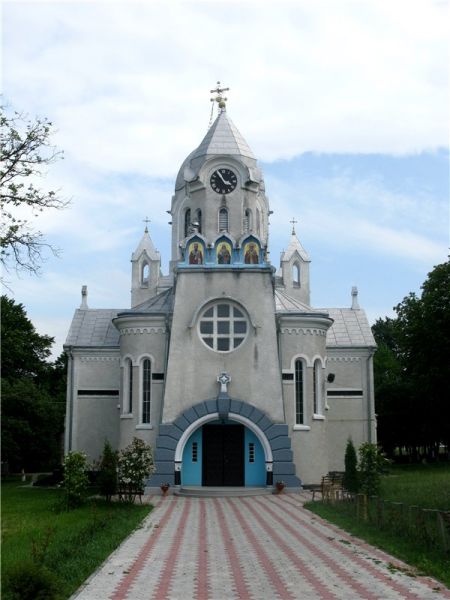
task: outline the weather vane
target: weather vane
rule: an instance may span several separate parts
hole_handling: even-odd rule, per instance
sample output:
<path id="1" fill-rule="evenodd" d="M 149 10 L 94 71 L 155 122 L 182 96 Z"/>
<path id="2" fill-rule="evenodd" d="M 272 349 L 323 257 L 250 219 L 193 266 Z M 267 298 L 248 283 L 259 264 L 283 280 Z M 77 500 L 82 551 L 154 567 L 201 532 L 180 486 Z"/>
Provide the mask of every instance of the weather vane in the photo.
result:
<path id="1" fill-rule="evenodd" d="M 289 222 L 292 223 L 292 235 L 295 235 L 295 224 L 299 222 L 293 217 L 291 221 Z"/>
<path id="2" fill-rule="evenodd" d="M 149 223 L 152 221 L 147 217 L 142 221 L 146 223 L 145 232 L 148 233 L 148 223 Z"/>

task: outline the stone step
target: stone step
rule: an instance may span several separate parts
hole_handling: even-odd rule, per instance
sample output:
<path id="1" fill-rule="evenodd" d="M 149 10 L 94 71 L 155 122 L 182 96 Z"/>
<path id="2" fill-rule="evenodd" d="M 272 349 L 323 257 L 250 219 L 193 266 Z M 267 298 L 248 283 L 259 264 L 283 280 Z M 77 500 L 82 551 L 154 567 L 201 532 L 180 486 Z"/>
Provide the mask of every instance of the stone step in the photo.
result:
<path id="1" fill-rule="evenodd" d="M 251 496 L 268 495 L 273 493 L 273 487 L 236 487 L 226 486 L 222 487 L 216 486 L 182 486 L 178 489 L 175 489 L 173 493 L 178 496 L 201 497 L 238 497 Z"/>

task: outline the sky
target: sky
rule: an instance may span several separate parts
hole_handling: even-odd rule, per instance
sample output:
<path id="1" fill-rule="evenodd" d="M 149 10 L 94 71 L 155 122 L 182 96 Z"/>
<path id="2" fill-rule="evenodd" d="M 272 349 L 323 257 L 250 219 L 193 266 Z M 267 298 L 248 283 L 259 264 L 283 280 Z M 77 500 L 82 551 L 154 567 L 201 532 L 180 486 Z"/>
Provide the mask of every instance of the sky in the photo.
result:
<path id="1" fill-rule="evenodd" d="M 71 205 L 63 211 L 46 211 L 35 222 L 50 244 L 61 249 L 59 258 L 47 254 L 40 277 L 5 272 L 6 294 L 23 304 L 38 331 L 55 337 L 54 357 L 60 354 L 75 309 L 81 303 L 81 286 L 87 284 L 89 308 L 126 308 L 130 306 L 131 254 L 139 243 L 148 215 L 150 234 L 161 254 L 165 274 L 170 256 L 170 206 L 176 174 L 184 158 L 199 145 L 207 131 L 211 111 L 210 92 L 219 80 L 228 88 L 227 112 L 256 155 L 264 174 L 271 209 L 270 254 L 272 263 L 278 268 L 280 252 L 289 244 L 292 218 L 296 218 L 296 233 L 311 258 L 311 302 L 315 308 L 351 306 L 351 286 L 358 286 L 360 306 L 366 310 L 370 322 L 395 314 L 392 308 L 411 292 L 418 293 L 432 267 L 447 260 L 449 243 L 449 69 L 448 2 L 440 0 L 378 0 L 176 1 L 5 1 L 2 10 L 2 95 L 6 108 L 51 120 L 56 130 L 51 140 L 65 157 L 51 166 L 39 185 L 59 192 Z"/>

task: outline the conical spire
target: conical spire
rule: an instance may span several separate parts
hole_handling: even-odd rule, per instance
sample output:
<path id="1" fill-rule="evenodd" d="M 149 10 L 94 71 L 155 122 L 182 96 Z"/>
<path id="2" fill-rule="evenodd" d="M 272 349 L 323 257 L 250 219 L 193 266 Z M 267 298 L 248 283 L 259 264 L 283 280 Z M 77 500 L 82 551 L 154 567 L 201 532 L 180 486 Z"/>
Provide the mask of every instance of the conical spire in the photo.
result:
<path id="1" fill-rule="evenodd" d="M 289 261 L 295 253 L 296 251 L 303 261 L 308 262 L 310 261 L 309 255 L 303 247 L 298 238 L 293 225 L 290 242 L 286 250 L 282 253 L 281 260 L 282 262 Z"/>
<path id="2" fill-rule="evenodd" d="M 158 251 L 157 251 L 149 234 L 147 224 L 143 235 L 135 251 L 132 255 L 132 260 L 136 260 L 145 252 L 150 260 L 160 260 L 160 255 Z"/>
<path id="3" fill-rule="evenodd" d="M 236 127 L 228 116 L 226 111 L 223 107 L 219 114 L 207 133 L 200 145 L 190 157 L 191 160 L 208 155 L 237 155 L 247 157 L 256 160 L 254 155 L 247 143 Z"/>

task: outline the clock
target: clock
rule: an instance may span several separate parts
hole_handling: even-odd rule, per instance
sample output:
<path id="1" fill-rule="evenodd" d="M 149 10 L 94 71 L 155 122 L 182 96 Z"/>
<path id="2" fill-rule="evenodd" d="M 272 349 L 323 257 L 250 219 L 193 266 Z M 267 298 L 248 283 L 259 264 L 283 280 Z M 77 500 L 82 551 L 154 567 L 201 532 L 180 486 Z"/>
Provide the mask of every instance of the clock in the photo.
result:
<path id="1" fill-rule="evenodd" d="M 215 170 L 212 174 L 210 178 L 210 183 L 213 190 L 219 194 L 227 194 L 231 192 L 236 188 L 237 182 L 237 177 L 234 172 L 227 168 L 220 168 Z"/>

